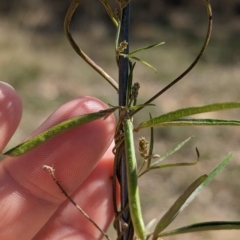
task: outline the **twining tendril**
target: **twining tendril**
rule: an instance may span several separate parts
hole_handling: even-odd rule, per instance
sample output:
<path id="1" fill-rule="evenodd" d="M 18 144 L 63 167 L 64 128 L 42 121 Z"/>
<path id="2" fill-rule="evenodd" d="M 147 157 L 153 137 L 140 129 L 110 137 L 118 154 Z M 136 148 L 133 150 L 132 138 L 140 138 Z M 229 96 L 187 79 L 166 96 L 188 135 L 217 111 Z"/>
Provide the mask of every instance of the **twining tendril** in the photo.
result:
<path id="1" fill-rule="evenodd" d="M 74 40 L 70 32 L 69 28 L 70 22 L 71 24 L 72 17 L 74 13 L 81 1 L 82 0 L 74 0 L 69 7 L 65 17 L 64 24 L 64 28 L 65 34 L 70 44 L 77 54 L 87 63 L 97 72 L 106 80 L 118 91 L 118 85 L 116 81 L 110 76 L 100 67 L 80 48 L 79 47 Z"/>

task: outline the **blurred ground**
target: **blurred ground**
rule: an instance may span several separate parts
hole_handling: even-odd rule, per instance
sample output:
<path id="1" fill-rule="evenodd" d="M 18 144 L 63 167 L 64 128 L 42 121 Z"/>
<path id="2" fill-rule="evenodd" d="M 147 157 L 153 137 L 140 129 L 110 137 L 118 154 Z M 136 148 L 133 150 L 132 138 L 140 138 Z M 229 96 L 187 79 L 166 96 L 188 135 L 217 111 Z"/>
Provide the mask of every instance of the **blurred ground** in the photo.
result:
<path id="1" fill-rule="evenodd" d="M 0 80 L 10 83 L 17 91 L 23 100 L 24 112 L 21 124 L 8 147 L 14 146 L 27 136 L 45 120 L 47 116 L 59 106 L 67 101 L 80 95 L 89 95 L 97 97 L 116 106 L 118 97 L 112 88 L 74 53 L 64 36 L 63 32 L 40 32 L 37 27 L 44 21 L 44 12 L 34 23 L 35 28 L 28 27 L 23 23 L 28 19 L 35 19 L 26 13 L 15 18 L 0 18 Z M 240 190 L 239 174 L 240 152 L 239 146 L 240 138 L 240 129 L 236 127 L 212 127 L 185 128 L 174 127 L 163 129 L 156 129 L 155 152 L 161 155 L 188 137 L 194 135 L 194 139 L 180 151 L 169 158 L 169 162 L 194 161 L 196 157 L 195 146 L 200 150 L 201 160 L 197 166 L 162 170 L 149 173 L 140 179 L 143 209 L 146 223 L 153 218 L 160 218 L 187 186 L 199 176 L 212 170 L 231 150 L 234 154 L 233 158 L 226 168 L 175 220 L 169 228 L 177 227 L 197 222 L 216 220 L 240 220 L 239 194 Z M 201 61 L 186 78 L 155 101 L 156 107 L 152 107 L 145 110 L 135 118 L 138 123 L 148 118 L 149 111 L 155 116 L 181 107 L 196 106 L 217 102 L 228 101 L 240 101 L 239 92 L 240 61 L 239 34 L 239 18 L 235 17 L 225 21 L 220 18 L 215 18 L 213 36 L 207 51 Z M 140 23 L 135 23 L 131 31 L 131 40 L 130 45 L 132 49 L 162 41 L 167 43 L 157 49 L 147 51 L 139 55 L 157 68 L 158 75 L 144 66 L 137 64 L 134 80 L 141 83 L 139 102 L 144 102 L 187 68 L 194 59 L 201 47 L 205 34 L 207 18 L 195 21 L 194 15 L 176 11 L 172 11 L 171 25 Z M 117 69 L 114 58 L 114 28 L 107 28 L 103 22 L 95 20 L 94 24 L 75 30 L 74 37 L 81 47 L 102 67 L 117 80 Z M 194 240 L 213 239 L 223 240 L 228 239 L 239 239 L 239 231 L 221 231 L 217 232 L 198 233 L 166 238 L 171 240 L 188 239 Z M 205 114 L 204 117 L 239 119 L 239 110 L 232 110 L 215 113 Z M 141 132 L 135 137 L 148 136 L 148 132 Z M 199 10 L 205 16 L 204 9 Z"/>

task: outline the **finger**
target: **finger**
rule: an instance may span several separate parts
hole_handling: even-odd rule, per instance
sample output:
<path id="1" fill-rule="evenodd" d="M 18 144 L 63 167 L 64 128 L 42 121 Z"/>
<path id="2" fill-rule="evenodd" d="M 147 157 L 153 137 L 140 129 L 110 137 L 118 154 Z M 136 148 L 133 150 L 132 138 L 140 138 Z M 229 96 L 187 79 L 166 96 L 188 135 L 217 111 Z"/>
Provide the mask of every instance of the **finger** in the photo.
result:
<path id="1" fill-rule="evenodd" d="M 17 128 L 21 119 L 22 115 L 22 103 L 20 98 L 12 87 L 6 83 L 2 82 L 0 82 L 0 137 L 0 151 L 2 151 L 10 139 Z"/>
<path id="2" fill-rule="evenodd" d="M 0 224 L 0 239 L 16 239 L 14 237 L 21 235 L 25 239 L 31 239 L 38 230 L 42 227 L 57 208 L 65 199 L 60 191 L 47 172 L 43 171 L 42 166 L 45 165 L 53 166 L 56 170 L 56 178 L 61 182 L 68 193 L 71 193 L 85 180 L 101 158 L 110 144 L 114 136 L 115 122 L 113 115 L 104 120 L 101 119 L 68 131 L 57 136 L 44 143 L 37 148 L 21 156 L 14 158 L 9 157 L 3 160 L 0 178 L 0 182 L 4 188 L 1 188 L 0 195 L 3 199 L 0 203 L 3 207 L 0 214 L 5 219 L 4 224 Z M 69 102 L 64 105 L 54 112 L 38 130 L 34 134 L 41 132 L 56 124 L 72 117 L 91 112 L 95 112 L 107 108 L 107 106 L 99 100 L 89 97 L 82 97 Z M 14 232 L 6 227 L 13 224 L 15 228 Z M 30 223 L 32 228 L 27 229 Z M 17 220 L 21 217 L 21 221 Z M 1 238 L 1 234 L 5 235 Z"/>
<path id="3" fill-rule="evenodd" d="M 113 144 L 112 144 L 106 153 L 93 171 L 78 189 L 72 194 L 72 198 L 102 230 L 106 231 L 112 220 L 114 215 L 113 209 L 112 188 L 113 162 L 114 157 L 112 152 Z M 54 214 L 47 223 L 35 237 L 34 240 L 48 239 L 52 239 L 56 240 L 61 239 L 67 240 L 80 239 L 102 239 L 103 236 L 99 230 L 81 213 L 77 209 L 69 200 L 63 201 L 63 203 Z"/>

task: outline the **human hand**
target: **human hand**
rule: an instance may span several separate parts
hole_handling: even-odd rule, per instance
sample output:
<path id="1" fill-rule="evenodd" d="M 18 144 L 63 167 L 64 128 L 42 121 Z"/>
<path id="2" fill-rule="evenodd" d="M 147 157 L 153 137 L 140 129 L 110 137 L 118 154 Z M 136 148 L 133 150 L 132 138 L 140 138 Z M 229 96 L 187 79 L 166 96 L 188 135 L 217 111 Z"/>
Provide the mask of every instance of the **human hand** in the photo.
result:
<path id="1" fill-rule="evenodd" d="M 75 239 L 92 240 L 101 239 L 102 235 L 64 196 L 47 171 L 43 171 L 42 166 L 46 165 L 54 167 L 56 178 L 65 190 L 84 211 L 98 224 L 101 229 L 106 230 L 114 217 L 112 198 L 112 184 L 111 177 L 113 173 L 113 156 L 112 152 L 113 144 L 109 147 L 113 139 L 115 130 L 115 118 L 111 114 L 106 120 L 101 119 L 63 133 L 51 139 L 29 152 L 17 157 L 6 157 L 0 164 L 0 239 L 7 240 L 49 239 L 53 240 L 64 239 Z M 0 151 L 2 151 L 15 131 L 20 121 L 22 113 L 22 107 L 21 100 L 12 87 L 0 81 Z M 35 135 L 67 119 L 80 115 L 105 109 L 108 107 L 99 100 L 91 97 L 82 97 L 73 100 L 63 105 L 52 114 L 31 136 Z"/>

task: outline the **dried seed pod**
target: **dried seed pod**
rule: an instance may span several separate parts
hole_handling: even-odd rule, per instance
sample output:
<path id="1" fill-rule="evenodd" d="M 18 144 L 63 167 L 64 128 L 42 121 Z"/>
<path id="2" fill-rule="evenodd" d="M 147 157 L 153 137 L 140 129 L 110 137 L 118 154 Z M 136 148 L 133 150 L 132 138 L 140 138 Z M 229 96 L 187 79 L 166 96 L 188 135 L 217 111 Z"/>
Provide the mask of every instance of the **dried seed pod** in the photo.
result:
<path id="1" fill-rule="evenodd" d="M 142 138 L 139 138 L 139 153 L 141 157 L 145 158 L 148 152 L 148 142 L 144 137 L 140 137 Z"/>

